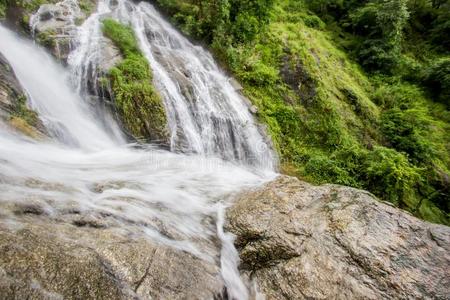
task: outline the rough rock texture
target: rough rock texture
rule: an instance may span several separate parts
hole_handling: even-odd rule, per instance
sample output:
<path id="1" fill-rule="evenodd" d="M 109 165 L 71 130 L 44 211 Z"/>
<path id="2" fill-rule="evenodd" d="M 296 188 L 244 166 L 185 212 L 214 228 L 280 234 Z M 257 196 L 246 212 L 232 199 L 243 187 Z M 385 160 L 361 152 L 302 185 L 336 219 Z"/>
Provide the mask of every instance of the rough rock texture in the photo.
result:
<path id="1" fill-rule="evenodd" d="M 64 62 L 66 62 L 72 47 L 72 43 L 76 33 L 76 25 L 82 22 L 86 15 L 81 11 L 75 2 L 69 1 L 65 1 L 54 4 L 42 4 L 36 14 L 31 17 L 30 22 L 31 30 L 37 41 L 49 49 L 53 55 Z"/>
<path id="2" fill-rule="evenodd" d="M 99 72 L 107 74 L 106 73 L 113 67 L 119 64 L 123 59 L 123 57 L 120 51 L 114 44 L 110 39 L 105 37 L 101 41 L 101 52 L 99 56 L 99 60 L 98 64 Z"/>
<path id="3" fill-rule="evenodd" d="M 99 46 L 100 52 L 96 60 L 91 62 L 89 65 L 85 66 L 86 80 L 87 90 L 90 95 L 94 95 L 103 97 L 108 100 L 112 100 L 113 96 L 112 95 L 113 93 L 110 89 L 109 84 L 105 84 L 102 80 L 104 80 L 109 72 L 113 67 L 118 65 L 123 61 L 123 57 L 120 51 L 109 38 L 102 37 L 99 42 Z"/>
<path id="4" fill-rule="evenodd" d="M 26 209 L 16 209 L 17 220 L 3 217 L 0 211 L 0 299 L 209 299 L 221 297 L 223 283 L 216 265 L 199 259 L 190 254 L 160 245 L 142 238 L 124 235 L 119 228 L 109 228 L 98 226 L 93 222 L 68 223 L 63 221 L 52 220 L 40 211 L 32 208 Z"/>
<path id="5" fill-rule="evenodd" d="M 447 299 L 450 295 L 450 228 L 424 222 L 400 210 L 378 201 L 368 192 L 335 185 L 313 186 L 290 177 L 281 177 L 256 191 L 244 193 L 228 213 L 228 229 L 237 235 L 236 243 L 242 260 L 241 270 L 254 279 L 269 299 Z"/>
<path id="6" fill-rule="evenodd" d="M 30 109 L 26 106 L 26 96 L 24 91 L 17 79 L 12 68 L 7 61 L 5 57 L 0 54 L 0 121 L 5 124 L 29 136 L 37 138 L 38 137 L 43 137 L 46 133 L 45 128 L 35 112 Z"/>
<path id="7" fill-rule="evenodd" d="M 95 10 L 97 0 L 83 0 L 79 1 L 71 0 L 45 0 L 36 12 L 23 12 L 29 20 L 29 29 L 36 40 L 41 44 L 50 50 L 53 55 L 64 63 L 66 63 L 69 55 L 74 45 L 74 40 L 77 34 L 77 26 L 81 25 L 91 13 Z M 108 53 L 102 53 L 107 55 Z"/>

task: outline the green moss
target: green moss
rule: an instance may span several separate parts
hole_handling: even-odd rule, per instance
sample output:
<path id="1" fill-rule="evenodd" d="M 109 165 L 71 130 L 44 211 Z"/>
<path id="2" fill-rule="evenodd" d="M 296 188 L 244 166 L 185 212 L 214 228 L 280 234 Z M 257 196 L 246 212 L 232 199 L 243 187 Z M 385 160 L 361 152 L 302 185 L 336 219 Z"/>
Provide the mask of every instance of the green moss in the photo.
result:
<path id="1" fill-rule="evenodd" d="M 28 108 L 27 104 L 26 103 L 27 100 L 25 95 L 19 97 L 15 103 L 15 105 L 12 114 L 11 112 L 11 117 L 14 118 L 19 118 L 26 122 L 26 123 L 32 127 L 36 126 L 38 122 L 38 116 L 36 112 Z"/>
<path id="2" fill-rule="evenodd" d="M 80 6 L 81 11 L 83 11 L 86 16 L 88 16 L 92 13 L 95 8 L 95 2 L 94 2 L 90 0 L 79 0 L 78 2 L 79 8 Z"/>
<path id="3" fill-rule="evenodd" d="M 36 37 L 36 41 L 40 44 L 44 46 L 49 48 L 53 48 L 54 47 L 56 42 L 54 37 L 56 34 L 56 32 L 55 32 L 51 30 L 47 31 L 43 31 L 38 33 Z"/>
<path id="4" fill-rule="evenodd" d="M 28 0 L 30 1 L 24 0 L 17 0 L 16 3 L 17 6 L 22 8 L 28 13 L 33 13 L 37 11 L 41 5 L 51 3 L 56 3 L 60 1 L 58 0 Z M 13 0 L 8 0 L 11 1 Z"/>
<path id="5" fill-rule="evenodd" d="M 114 42 L 115 45 L 120 49 L 122 53 L 126 56 L 133 54 L 140 55 L 138 44 L 131 27 L 121 24 L 116 21 L 112 19 L 104 19 L 103 22 L 103 33 Z"/>
<path id="6" fill-rule="evenodd" d="M 139 50 L 136 39 L 131 28 L 127 26 L 110 19 L 103 20 L 103 31 L 106 36 L 111 39 L 114 43 L 121 51 L 124 57 L 122 62 L 110 70 L 109 77 L 115 100 L 115 104 L 121 116 L 125 126 L 133 136 L 145 139 L 167 141 L 167 132 L 166 127 L 167 121 L 163 103 L 160 97 L 152 85 L 152 75 L 149 64 Z M 102 85 L 107 84 L 103 78 Z"/>

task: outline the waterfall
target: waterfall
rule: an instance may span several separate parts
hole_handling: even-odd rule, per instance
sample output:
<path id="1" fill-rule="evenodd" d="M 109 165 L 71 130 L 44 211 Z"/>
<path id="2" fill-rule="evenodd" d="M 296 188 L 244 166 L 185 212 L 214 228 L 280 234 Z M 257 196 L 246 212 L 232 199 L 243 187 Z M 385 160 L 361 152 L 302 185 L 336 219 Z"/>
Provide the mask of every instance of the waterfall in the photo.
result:
<path id="1" fill-rule="evenodd" d="M 36 110 L 51 134 L 62 143 L 87 149 L 102 149 L 109 148 L 116 143 L 96 122 L 87 105 L 81 100 L 80 96 L 70 90 L 69 83 L 70 74 L 58 64 L 43 49 L 38 49 L 32 44 L 28 42 L 17 42 L 17 36 L 4 28 L 1 28 L 1 36 L 0 51 L 8 60 L 12 66 L 16 75 L 25 88 L 31 107 Z"/>
<path id="2" fill-rule="evenodd" d="M 232 236 L 223 231 L 224 209 L 239 190 L 257 186 L 273 178 L 274 157 L 241 95 L 233 89 L 228 77 L 220 70 L 209 53 L 201 47 L 194 45 L 179 33 L 148 3 L 136 4 L 128 0 L 108 1 L 100 0 L 96 12 L 77 28 L 77 36 L 68 60 L 68 68 L 64 68 L 42 49 L 32 42 L 22 39 L 0 25 L 0 51 L 10 63 L 19 81 L 26 91 L 29 106 L 37 112 L 53 139 L 37 141 L 28 139 L 0 125 L 0 206 L 12 203 L 36 203 L 44 209 L 48 218 L 62 219 L 69 210 L 92 216 L 108 215 L 114 227 L 133 226 L 133 231 L 124 234 L 141 235 L 155 242 L 188 252 L 221 267 L 223 280 L 230 296 L 237 299 L 248 299 L 247 287 L 240 278 L 237 267 L 238 259 Z M 109 16 L 132 26 L 139 41 L 141 49 L 153 68 L 156 87 L 163 97 L 171 131 L 171 153 L 148 145 L 127 144 L 120 131 L 119 126 L 106 109 L 92 103 L 92 97 L 103 97 L 89 86 L 88 79 L 100 75 L 97 70 L 102 53 L 101 19 Z M 38 18 L 32 18 L 33 26 L 37 26 Z M 221 241 L 222 245 L 218 250 L 216 240 Z"/>
<path id="3" fill-rule="evenodd" d="M 242 161 L 273 167 L 270 150 L 258 129 L 243 98 L 235 91 L 229 80 L 218 67 L 209 53 L 201 47 L 194 45 L 184 37 L 162 18 L 152 5 L 146 2 L 141 2 L 135 7 L 129 5 L 127 1 L 120 0 L 119 7 L 124 6 L 117 15 L 118 19 L 131 23 L 140 42 L 141 47 L 150 62 L 155 75 L 156 85 L 163 95 L 169 115 L 169 124 L 172 131 L 172 148 L 180 148 L 185 151 L 189 151 L 209 155 L 219 153 L 226 159 Z"/>
<path id="4" fill-rule="evenodd" d="M 274 156 L 268 143 L 250 112 L 246 101 L 233 87 L 229 78 L 218 67 L 210 53 L 201 47 L 193 44 L 169 24 L 155 9 L 151 4 L 144 2 L 137 4 L 128 0 L 109 1 L 101 0 L 98 5 L 98 9 L 79 29 L 79 46 L 68 59 L 80 82 L 78 86 L 86 85 L 86 79 L 99 75 L 86 73 L 98 71 L 99 59 L 101 55 L 101 44 L 104 38 L 101 32 L 101 19 L 111 17 L 125 24 L 131 25 L 138 39 L 141 50 L 149 61 L 154 74 L 154 83 L 164 100 L 171 135 L 170 146 L 172 151 L 200 154 L 206 156 L 218 156 L 225 159 L 269 169 L 274 169 Z"/>

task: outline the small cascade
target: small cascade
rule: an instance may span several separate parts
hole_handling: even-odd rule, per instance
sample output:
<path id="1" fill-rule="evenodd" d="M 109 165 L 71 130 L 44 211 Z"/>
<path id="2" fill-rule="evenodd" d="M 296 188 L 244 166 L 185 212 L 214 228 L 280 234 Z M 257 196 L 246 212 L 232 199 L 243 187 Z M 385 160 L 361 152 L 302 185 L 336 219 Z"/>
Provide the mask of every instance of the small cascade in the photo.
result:
<path id="1" fill-rule="evenodd" d="M 0 51 L 10 62 L 19 80 L 23 85 L 28 94 L 31 107 L 36 110 L 51 134 L 63 144 L 84 149 L 103 149 L 112 147 L 117 143 L 111 136 L 104 132 L 103 128 L 97 123 L 94 116 L 80 96 L 72 91 L 70 85 L 70 73 L 54 61 L 52 57 L 43 50 L 28 42 L 17 42 L 17 37 L 11 32 L 0 26 L 1 41 Z"/>
<path id="2" fill-rule="evenodd" d="M 101 63 L 103 59 L 102 54 L 102 47 L 105 40 L 102 33 L 100 16 L 110 13 L 109 7 L 104 2 L 100 1 L 96 12 L 91 15 L 87 19 L 82 25 L 78 27 L 74 48 L 74 49 L 70 54 L 68 60 L 68 64 L 71 70 L 76 89 L 81 94 L 92 94 L 98 96 L 101 89 L 97 86 L 99 73 Z"/>
<path id="3" fill-rule="evenodd" d="M 105 89 L 99 86 L 99 78 L 105 75 L 108 69 L 112 67 L 117 62 L 118 56 L 112 56 L 104 50 L 109 48 L 106 44 L 111 42 L 103 37 L 100 17 L 111 12 L 108 6 L 105 2 L 100 1 L 96 11 L 86 19 L 84 23 L 78 27 L 73 42 L 73 48 L 68 57 L 67 61 L 71 74 L 71 81 L 78 93 L 86 99 L 90 99 L 90 104 L 94 111 L 96 116 L 106 130 L 122 143 L 126 140 L 113 115 L 111 107 L 109 104 L 109 96 L 104 93 Z"/>

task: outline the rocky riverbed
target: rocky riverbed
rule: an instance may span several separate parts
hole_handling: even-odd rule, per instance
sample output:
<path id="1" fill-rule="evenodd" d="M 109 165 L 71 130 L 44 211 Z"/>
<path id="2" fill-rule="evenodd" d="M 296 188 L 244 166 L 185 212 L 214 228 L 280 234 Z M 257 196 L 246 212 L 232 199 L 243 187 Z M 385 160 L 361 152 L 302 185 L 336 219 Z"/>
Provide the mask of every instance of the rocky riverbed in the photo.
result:
<path id="1" fill-rule="evenodd" d="M 245 192 L 227 212 L 228 230 L 234 233 L 241 260 L 240 270 L 248 282 L 256 282 L 268 299 L 446 299 L 450 293 L 450 231 L 448 227 L 423 222 L 402 211 L 380 202 L 367 192 L 335 185 L 314 186 L 290 177 L 283 176 L 258 189 Z M 59 218 L 52 218 L 36 205 L 3 205 L 0 221 L 0 298 L 5 299 L 135 299 L 197 299 L 227 298 L 220 272 L 215 263 L 205 261 L 185 252 L 156 244 L 150 240 L 122 233 L 132 231 L 132 223 L 128 229 L 109 226 L 115 222 L 107 216 L 88 217 L 73 212 Z"/>

